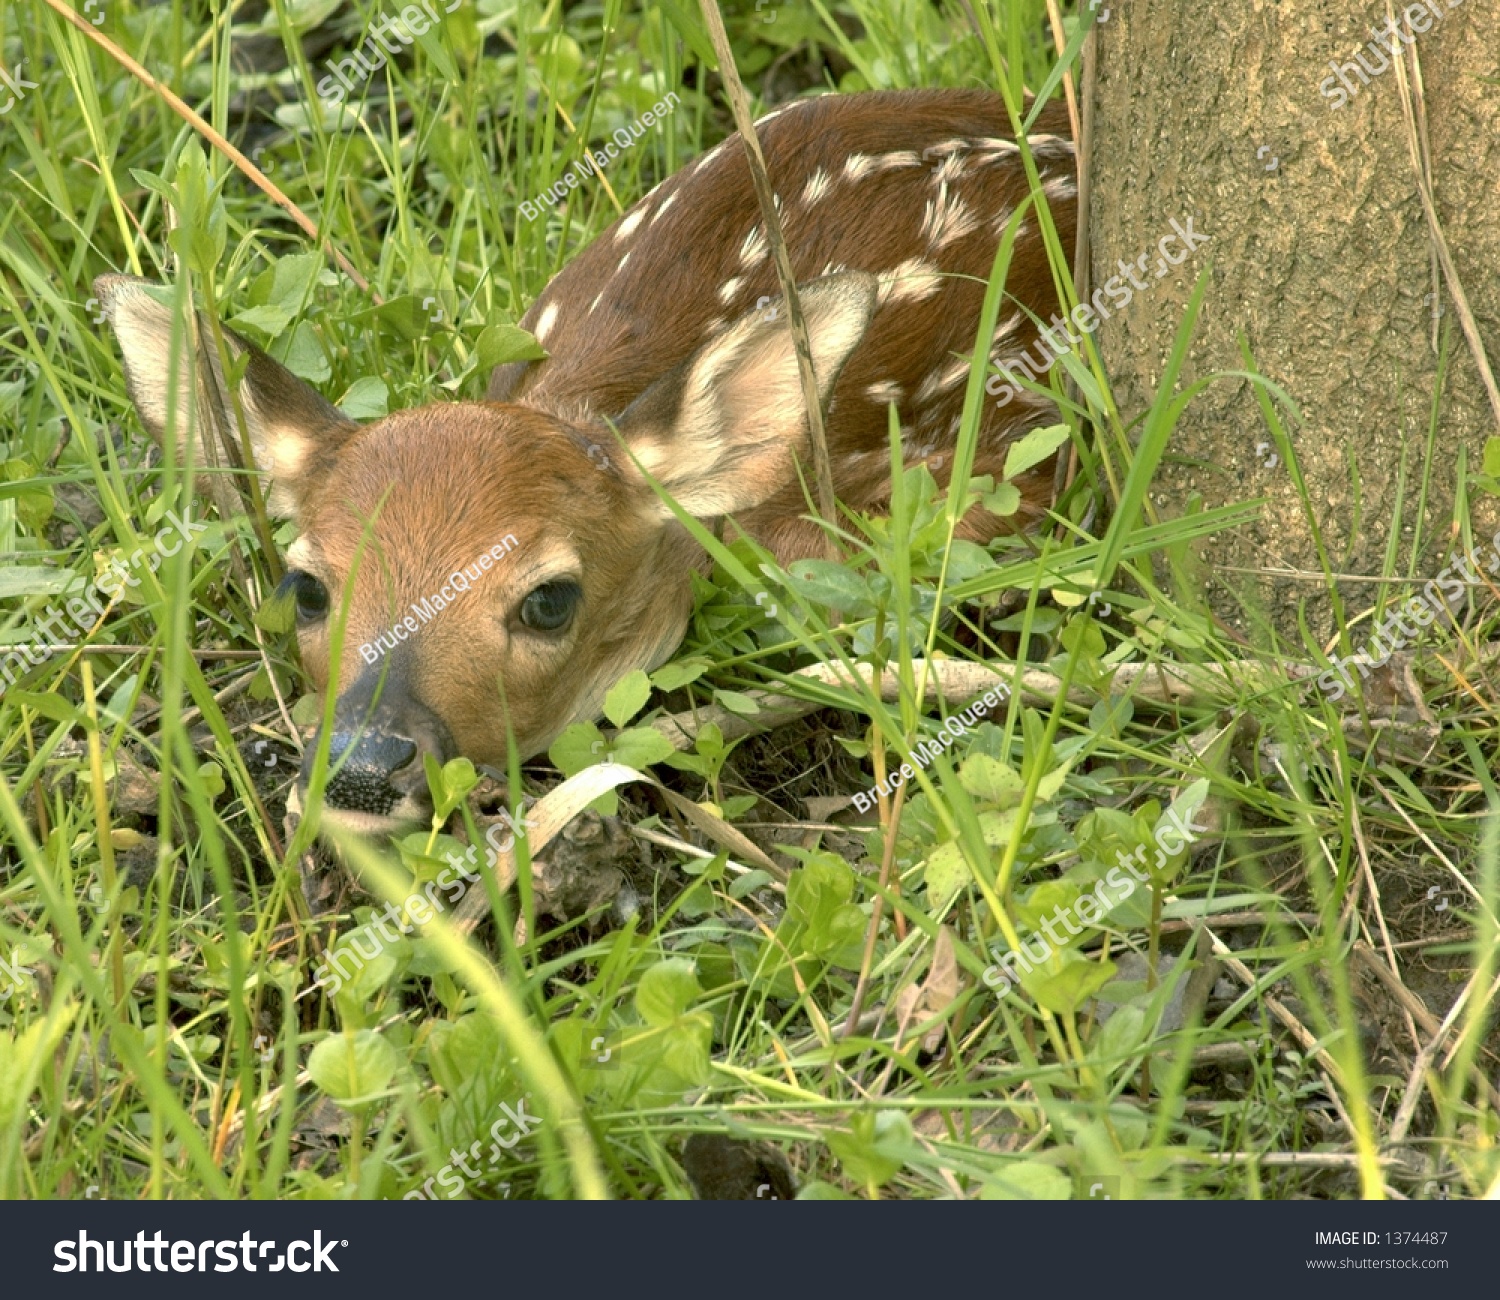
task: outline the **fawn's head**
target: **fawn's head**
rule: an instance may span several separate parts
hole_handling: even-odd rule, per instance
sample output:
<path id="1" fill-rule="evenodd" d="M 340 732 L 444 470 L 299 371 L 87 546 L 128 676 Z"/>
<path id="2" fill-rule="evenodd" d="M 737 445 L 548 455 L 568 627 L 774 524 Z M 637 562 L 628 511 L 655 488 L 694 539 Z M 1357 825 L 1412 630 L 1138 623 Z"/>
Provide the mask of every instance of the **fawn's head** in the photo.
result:
<path id="1" fill-rule="evenodd" d="M 607 690 L 624 672 L 663 663 L 681 639 L 691 607 L 689 574 L 703 554 L 647 481 L 654 478 L 688 514 L 706 520 L 755 507 L 795 478 L 807 421 L 786 322 L 753 312 L 652 383 L 622 412 L 487 402 L 427 405 L 359 426 L 259 349 L 225 331 L 232 372 L 241 375 L 231 395 L 207 326 L 200 322 L 201 353 L 172 356 L 174 313 L 142 280 L 104 275 L 94 285 L 121 345 L 129 394 L 147 430 L 160 441 L 172 423 L 180 456 L 194 427 L 196 464 L 237 464 L 239 409 L 258 470 L 269 477 L 271 513 L 296 520 L 300 536 L 287 555 L 302 661 L 316 689 L 337 691 L 324 810 L 351 830 L 383 831 L 430 816 L 422 755 L 504 765 L 509 730 L 522 757 L 543 750 L 569 723 L 595 716 Z M 823 400 L 864 331 L 876 302 L 874 277 L 849 273 L 811 282 L 801 293 Z M 309 746 L 301 780 L 307 784 L 317 744 Z"/>

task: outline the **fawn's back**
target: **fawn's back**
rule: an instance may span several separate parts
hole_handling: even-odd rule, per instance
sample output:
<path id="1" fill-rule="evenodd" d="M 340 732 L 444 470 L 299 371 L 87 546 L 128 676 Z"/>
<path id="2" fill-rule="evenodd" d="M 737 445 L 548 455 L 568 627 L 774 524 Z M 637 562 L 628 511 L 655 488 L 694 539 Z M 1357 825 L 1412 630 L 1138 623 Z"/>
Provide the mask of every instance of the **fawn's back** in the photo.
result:
<path id="1" fill-rule="evenodd" d="M 1003 229 L 1028 190 L 1001 98 L 988 92 L 947 90 L 828 95 L 776 110 L 756 124 L 797 284 L 854 271 L 877 277 L 874 313 L 838 378 L 827 408 L 827 433 L 839 500 L 857 510 L 878 510 L 889 501 L 888 404 L 896 403 L 908 465 L 923 460 L 944 483 L 957 433 L 981 305 Z M 490 398 L 567 411 L 581 404 L 595 412 L 622 412 L 658 379 L 750 315 L 781 321 L 781 295 L 741 143 L 735 135 L 669 177 L 607 229 L 555 277 L 521 320 L 551 354 L 546 362 L 498 367 L 489 386 Z M 1045 111 L 1028 139 L 1064 248 L 1072 248 L 1076 187 L 1073 146 L 1061 105 Z M 794 474 L 736 520 L 784 562 L 818 551 L 817 527 L 799 518 L 808 507 Z M 1006 290 L 1045 320 L 1057 303 L 1036 221 L 1025 217 Z M 1011 407 L 985 406 L 974 473 L 999 475 L 1007 446 L 1037 407 L 1027 396 Z M 1029 345 L 1037 331 L 1015 302 L 1004 304 L 988 354 L 996 361 Z M 1024 483 L 1028 508 L 1047 505 L 1051 472 L 1039 472 Z M 1002 525 L 978 514 L 969 520 L 968 535 L 985 540 Z"/>
<path id="2" fill-rule="evenodd" d="M 540 751 L 570 722 L 597 716 L 605 691 L 627 671 L 661 664 L 680 642 L 691 605 L 690 573 L 706 558 L 640 473 L 643 468 L 691 515 L 710 522 L 728 514 L 786 563 L 821 548 L 797 473 L 808 466 L 806 415 L 790 334 L 740 141 L 734 137 L 665 181 L 605 231 L 550 283 L 522 320 L 549 352 L 548 360 L 498 367 L 486 402 L 425 405 L 359 427 L 259 350 L 231 335 L 232 351 L 251 354 L 237 393 L 258 467 L 270 476 L 272 508 L 297 519 L 301 535 L 288 554 L 303 662 L 316 687 L 338 690 L 325 808 L 353 829 L 386 830 L 430 814 L 421 755 L 503 762 L 509 730 L 523 756 Z M 1027 191 L 1017 145 L 1005 138 L 1003 101 L 987 92 L 946 90 L 828 96 L 779 109 L 757 125 L 803 305 L 840 501 L 875 512 L 889 500 L 888 406 L 896 405 L 907 464 L 925 462 L 946 482 L 982 303 L 999 237 Z M 171 313 L 136 280 L 109 275 L 96 285 L 121 342 L 130 394 L 149 430 L 166 435 Z M 1038 336 L 1025 307 L 1045 320 L 1058 306 L 1036 222 L 1025 216 L 989 358 L 1001 364 Z M 1051 109 L 1029 140 L 1064 247 L 1074 237 L 1073 149 Z M 973 472 L 1000 475 L 1007 446 L 1037 419 L 1034 398 L 984 407 Z M 177 393 L 176 410 L 195 409 L 198 430 L 236 428 L 216 356 L 208 353 L 214 391 Z M 1043 466 L 1020 484 L 1028 513 L 1046 506 L 1051 471 Z M 964 521 L 965 535 L 984 541 L 1008 525 L 977 510 Z M 342 651 L 334 664 L 332 629 L 343 625 Z"/>

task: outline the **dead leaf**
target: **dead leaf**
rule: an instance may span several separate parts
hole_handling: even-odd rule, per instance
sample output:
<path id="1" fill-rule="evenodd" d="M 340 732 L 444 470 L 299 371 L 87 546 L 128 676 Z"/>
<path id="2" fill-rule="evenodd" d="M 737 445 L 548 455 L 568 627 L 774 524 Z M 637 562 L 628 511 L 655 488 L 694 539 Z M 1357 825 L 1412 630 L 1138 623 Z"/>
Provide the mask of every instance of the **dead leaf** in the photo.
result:
<path id="1" fill-rule="evenodd" d="M 935 1019 L 922 1038 L 922 1048 L 929 1053 L 935 1051 L 942 1040 L 945 1020 L 962 988 L 962 981 L 954 949 L 953 934 L 947 926 L 941 926 L 935 943 L 933 957 L 928 973 L 920 987 L 909 986 L 901 991 L 895 1002 L 898 1019 L 898 1051 L 904 1051 L 907 1026 L 915 1019 L 924 1026 Z"/>

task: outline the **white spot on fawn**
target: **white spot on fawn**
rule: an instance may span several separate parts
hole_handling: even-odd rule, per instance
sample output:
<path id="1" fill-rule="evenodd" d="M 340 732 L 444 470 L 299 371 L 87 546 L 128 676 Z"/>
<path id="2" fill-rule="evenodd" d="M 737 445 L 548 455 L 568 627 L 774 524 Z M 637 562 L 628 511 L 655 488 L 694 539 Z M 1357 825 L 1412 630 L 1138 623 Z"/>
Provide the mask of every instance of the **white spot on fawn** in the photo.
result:
<path id="1" fill-rule="evenodd" d="M 739 259 L 741 266 L 747 269 L 764 259 L 768 254 L 768 241 L 764 230 L 760 226 L 753 227 L 743 241 L 739 251 Z"/>
<path id="2" fill-rule="evenodd" d="M 894 403 L 899 404 L 902 399 L 903 393 L 901 386 L 892 380 L 885 380 L 868 386 L 865 391 L 866 397 L 873 402 L 883 405 Z"/>
<path id="3" fill-rule="evenodd" d="M 675 191 L 664 200 L 651 218 L 651 225 L 654 226 L 661 218 L 675 201 L 678 196 L 678 191 Z"/>
<path id="4" fill-rule="evenodd" d="M 936 266 L 920 257 L 913 257 L 905 260 L 889 271 L 881 274 L 878 279 L 877 309 L 891 303 L 905 301 L 920 302 L 936 293 L 940 287 L 942 278 Z"/>
<path id="5" fill-rule="evenodd" d="M 1074 198 L 1077 194 L 1077 184 L 1072 176 L 1062 176 L 1049 179 L 1043 183 L 1042 190 L 1049 203 L 1056 200 Z"/>
<path id="6" fill-rule="evenodd" d="M 942 159 L 933 172 L 933 184 L 943 186 L 956 182 L 965 170 L 965 157 L 960 153 L 952 153 Z"/>
<path id="7" fill-rule="evenodd" d="M 820 166 L 807 181 L 800 196 L 800 200 L 803 205 L 812 206 L 825 197 L 831 187 L 831 180 L 828 173 Z"/>
<path id="8" fill-rule="evenodd" d="M 614 237 L 615 242 L 619 243 L 629 238 L 646 217 L 647 213 L 646 206 L 642 203 L 621 220 L 616 230 Z"/>
<path id="9" fill-rule="evenodd" d="M 718 292 L 719 300 L 726 306 L 730 304 L 739 293 L 745 281 L 740 277 L 733 277 L 723 284 Z"/>
<path id="10" fill-rule="evenodd" d="M 944 184 L 940 188 L 937 198 L 926 203 L 919 237 L 938 250 L 974 231 L 979 226 L 978 218 L 968 206 Z"/>
<path id="11" fill-rule="evenodd" d="M 844 272 L 848 269 L 846 264 L 829 262 L 825 264 L 824 268 L 819 274 L 823 276 L 836 275 Z"/>
<path id="12" fill-rule="evenodd" d="M 631 255 L 631 252 L 627 252 L 621 259 L 617 266 L 616 275 L 623 271 Z"/>
<path id="13" fill-rule="evenodd" d="M 971 147 L 970 142 L 963 138 L 951 138 L 945 141 L 929 146 L 923 150 L 923 154 L 926 158 L 939 157 L 965 151 Z"/>
<path id="14" fill-rule="evenodd" d="M 966 359 L 959 359 L 941 371 L 935 370 L 930 373 L 916 392 L 916 402 L 920 404 L 929 401 L 941 393 L 953 387 L 968 375 L 971 363 Z"/>
<path id="15" fill-rule="evenodd" d="M 602 289 L 591 302 L 588 313 L 591 315 L 602 299 L 604 295 L 604 291 Z"/>
<path id="16" fill-rule="evenodd" d="M 1028 145 L 1034 157 L 1038 159 L 1072 159 L 1074 152 L 1072 143 L 1063 137 L 1049 134 L 1036 134 L 1027 137 Z M 1001 138 L 982 138 L 975 141 L 976 162 L 991 163 L 1013 155 L 1019 155 L 1019 147 L 1014 141 Z"/>
<path id="17" fill-rule="evenodd" d="M 1015 312 L 1008 319 L 998 324 L 992 337 L 992 346 L 997 345 L 1006 340 L 1015 333 L 1022 319 L 1021 313 Z"/>
<path id="18" fill-rule="evenodd" d="M 1013 141 L 1001 138 L 980 138 L 973 143 L 977 162 L 990 163 L 1012 155 L 1019 155 L 1019 146 Z"/>
<path id="19" fill-rule="evenodd" d="M 869 175 L 892 169 L 919 166 L 921 161 L 916 152 L 909 151 L 898 151 L 883 155 L 853 154 L 846 159 L 843 170 L 845 179 L 851 181 L 857 181 Z"/>
<path id="20" fill-rule="evenodd" d="M 559 304 L 551 303 L 541 312 L 534 335 L 539 343 L 543 342 L 556 323 L 559 313 Z"/>
<path id="21" fill-rule="evenodd" d="M 1034 156 L 1040 158 L 1048 158 L 1068 160 L 1073 158 L 1075 152 L 1073 142 L 1065 137 L 1049 134 L 1035 134 L 1027 137 L 1029 146 Z"/>
<path id="22" fill-rule="evenodd" d="M 728 145 L 736 138 L 731 136 L 722 141 L 706 154 L 701 156 L 697 161 L 697 165 L 704 168 L 714 165 L 724 154 Z"/>

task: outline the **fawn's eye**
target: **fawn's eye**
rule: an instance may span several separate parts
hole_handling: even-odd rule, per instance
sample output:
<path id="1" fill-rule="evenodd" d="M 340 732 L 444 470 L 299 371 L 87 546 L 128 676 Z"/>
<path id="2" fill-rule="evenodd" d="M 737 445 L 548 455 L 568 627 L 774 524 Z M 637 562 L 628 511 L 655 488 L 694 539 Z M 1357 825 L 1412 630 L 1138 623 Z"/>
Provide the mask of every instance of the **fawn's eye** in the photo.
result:
<path id="1" fill-rule="evenodd" d="M 299 570 L 288 574 L 284 586 L 289 587 L 295 601 L 296 616 L 299 626 L 317 622 L 325 616 L 329 607 L 329 594 L 323 583 L 308 573 Z"/>
<path id="2" fill-rule="evenodd" d="M 555 580 L 543 584 L 528 594 L 520 606 L 520 619 L 524 626 L 534 631 L 552 633 L 563 631 L 572 621 L 582 597 L 581 586 L 570 580 Z"/>

